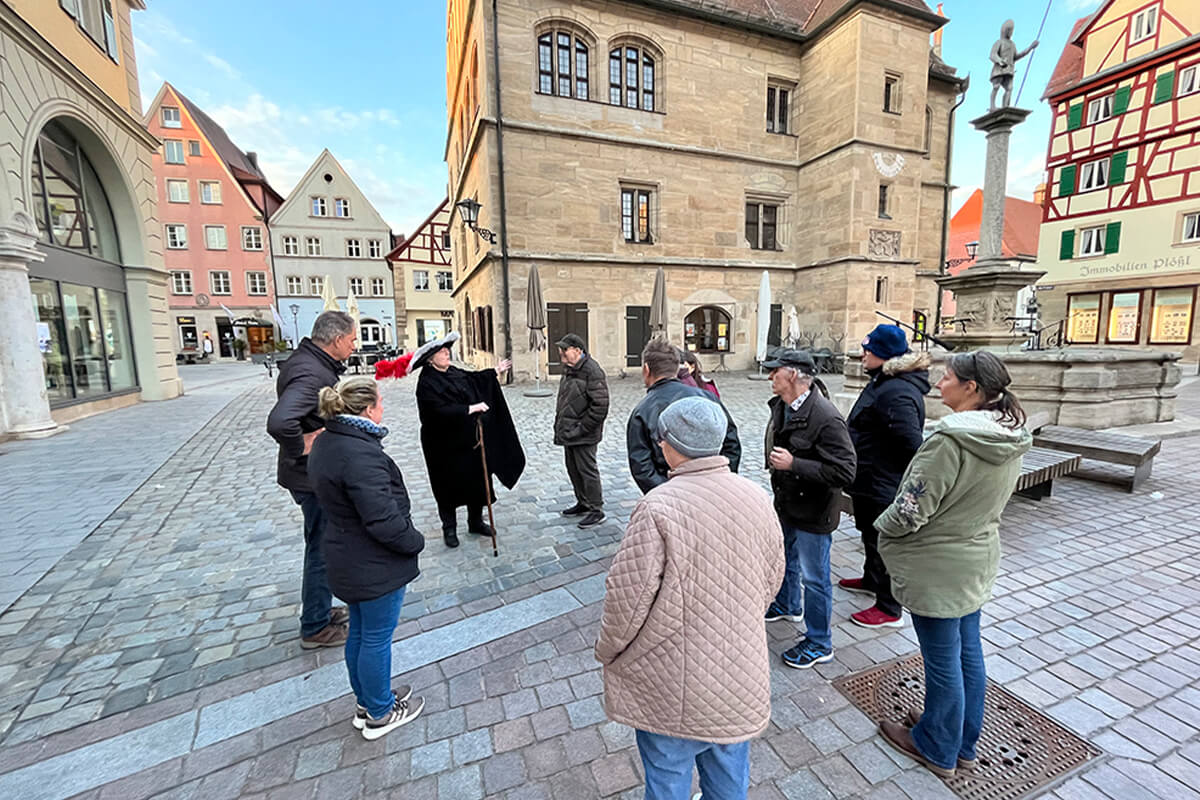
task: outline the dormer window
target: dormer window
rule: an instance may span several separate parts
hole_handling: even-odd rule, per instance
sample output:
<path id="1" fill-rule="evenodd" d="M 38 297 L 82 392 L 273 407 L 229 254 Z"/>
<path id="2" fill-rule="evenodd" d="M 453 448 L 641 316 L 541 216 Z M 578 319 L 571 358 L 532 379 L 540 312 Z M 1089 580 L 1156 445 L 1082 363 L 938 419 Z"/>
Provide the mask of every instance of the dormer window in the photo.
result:
<path id="1" fill-rule="evenodd" d="M 179 108 L 163 106 L 161 110 L 162 127 L 166 128 L 181 128 L 181 117 Z"/>
<path id="2" fill-rule="evenodd" d="M 1134 15 L 1130 27 L 1130 43 L 1133 44 L 1153 37 L 1157 33 L 1158 17 L 1158 6 L 1153 6 Z"/>

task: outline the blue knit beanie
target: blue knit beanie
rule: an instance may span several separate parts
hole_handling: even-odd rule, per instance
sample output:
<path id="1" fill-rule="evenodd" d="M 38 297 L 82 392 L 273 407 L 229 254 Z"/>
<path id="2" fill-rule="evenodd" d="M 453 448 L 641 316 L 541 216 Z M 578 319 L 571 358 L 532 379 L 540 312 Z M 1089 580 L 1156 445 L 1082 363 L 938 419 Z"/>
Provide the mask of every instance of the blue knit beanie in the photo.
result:
<path id="1" fill-rule="evenodd" d="M 874 328 L 862 343 L 863 349 L 885 360 L 901 356 L 908 352 L 909 348 L 904 330 L 897 325 L 889 324 L 880 324 Z"/>

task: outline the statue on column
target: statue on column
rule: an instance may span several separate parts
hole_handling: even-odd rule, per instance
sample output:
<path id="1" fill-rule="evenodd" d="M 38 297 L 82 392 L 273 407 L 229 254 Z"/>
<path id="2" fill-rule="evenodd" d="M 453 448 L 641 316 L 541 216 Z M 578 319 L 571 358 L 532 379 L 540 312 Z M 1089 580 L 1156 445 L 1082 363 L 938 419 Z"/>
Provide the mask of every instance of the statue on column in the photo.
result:
<path id="1" fill-rule="evenodd" d="M 1015 25 L 1011 19 L 1003 24 L 1000 37 L 992 47 L 990 59 L 994 65 L 991 74 L 992 90 L 989 111 L 996 110 L 996 94 L 1002 87 L 1004 91 L 1003 107 L 1010 107 L 1012 103 L 1012 91 L 1016 62 L 1028 55 L 1038 46 L 1039 42 L 1035 40 L 1027 49 L 1019 52 L 1012 38 Z"/>

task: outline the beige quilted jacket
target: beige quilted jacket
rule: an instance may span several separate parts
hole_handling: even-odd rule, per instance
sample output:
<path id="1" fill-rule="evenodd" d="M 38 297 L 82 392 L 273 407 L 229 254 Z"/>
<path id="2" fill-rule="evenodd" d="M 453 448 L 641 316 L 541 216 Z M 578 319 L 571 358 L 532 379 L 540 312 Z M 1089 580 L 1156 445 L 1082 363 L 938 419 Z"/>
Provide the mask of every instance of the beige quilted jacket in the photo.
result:
<path id="1" fill-rule="evenodd" d="M 601 627 L 594 654 L 604 666 L 605 705 L 609 718 L 648 732 L 718 743 L 742 742 L 762 732 L 769 722 L 771 689 L 764 612 L 781 585 L 784 569 L 782 530 L 769 495 L 755 483 L 729 471 L 726 457 L 714 456 L 688 461 L 672 472 L 668 482 L 653 489 L 638 503 L 608 574 Z"/>

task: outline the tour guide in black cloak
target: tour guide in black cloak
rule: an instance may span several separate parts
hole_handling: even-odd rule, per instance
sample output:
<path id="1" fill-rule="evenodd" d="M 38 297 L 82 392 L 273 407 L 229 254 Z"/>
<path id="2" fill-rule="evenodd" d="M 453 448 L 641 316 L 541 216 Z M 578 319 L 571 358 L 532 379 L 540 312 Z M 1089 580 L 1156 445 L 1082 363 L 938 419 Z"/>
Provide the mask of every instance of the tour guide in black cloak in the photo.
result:
<path id="1" fill-rule="evenodd" d="M 458 545 L 456 511 L 459 506 L 467 506 L 469 533 L 491 536 L 491 528 L 483 521 L 483 505 L 495 497 L 490 478 L 493 474 L 507 489 L 515 486 L 525 467 L 525 457 L 497 377 L 510 366 L 503 362 L 495 369 L 468 371 L 449 364 L 450 349 L 460 334 L 452 332 L 444 338 L 426 343 L 413 353 L 408 372 L 424 366 L 419 375 L 416 396 L 421 428 L 420 436 L 431 487 L 437 503 L 445 542 L 450 548 Z M 477 442 L 477 416 L 482 418 L 487 460 L 490 473 L 486 486 L 483 479 L 481 455 Z"/>

